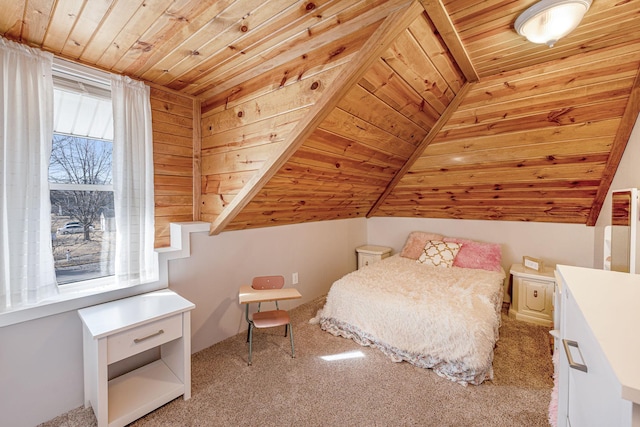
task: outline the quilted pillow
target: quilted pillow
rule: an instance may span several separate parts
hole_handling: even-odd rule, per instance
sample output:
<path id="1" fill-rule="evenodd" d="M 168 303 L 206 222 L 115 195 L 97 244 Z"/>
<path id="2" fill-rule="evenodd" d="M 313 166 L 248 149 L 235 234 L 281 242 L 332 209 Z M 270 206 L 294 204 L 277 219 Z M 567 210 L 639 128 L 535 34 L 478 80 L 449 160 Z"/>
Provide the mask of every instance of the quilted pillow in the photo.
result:
<path id="1" fill-rule="evenodd" d="M 421 254 L 416 262 L 423 264 L 446 268 L 451 267 L 462 245 L 458 243 L 440 241 L 438 240 L 429 240 L 424 247 Z"/>
<path id="2" fill-rule="evenodd" d="M 428 240 L 442 240 L 444 236 L 438 234 L 418 231 L 414 231 L 409 234 L 402 250 L 400 256 L 416 260 L 419 258 Z"/>
<path id="3" fill-rule="evenodd" d="M 484 243 L 471 240 L 454 238 L 444 238 L 443 240 L 447 242 L 463 244 L 453 263 L 454 267 L 481 269 L 491 271 L 501 271 L 501 248 L 499 244 L 491 243 Z"/>

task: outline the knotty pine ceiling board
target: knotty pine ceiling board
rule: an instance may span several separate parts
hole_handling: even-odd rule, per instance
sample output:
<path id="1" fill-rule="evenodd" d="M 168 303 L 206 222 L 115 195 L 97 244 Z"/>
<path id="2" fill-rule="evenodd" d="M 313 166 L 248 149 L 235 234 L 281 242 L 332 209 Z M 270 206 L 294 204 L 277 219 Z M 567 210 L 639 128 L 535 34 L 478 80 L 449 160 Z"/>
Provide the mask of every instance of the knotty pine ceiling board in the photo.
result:
<path id="1" fill-rule="evenodd" d="M 614 139 L 637 75 L 640 58 L 628 55 L 627 45 L 606 51 L 593 51 L 547 64 L 543 74 L 537 67 L 509 72 L 483 80 L 474 85 L 458 109 L 374 215 L 424 216 L 446 218 L 496 219 L 522 221 L 586 223 L 597 193 L 597 183 L 602 181 Z M 540 187 L 549 189 L 541 193 Z"/>
<path id="2" fill-rule="evenodd" d="M 513 25 L 519 14 L 538 1 L 536 0 L 517 1 L 489 0 L 479 3 L 457 0 L 442 0 L 479 75 L 484 77 L 507 71 L 544 63 L 579 53 L 623 44 L 630 41 L 637 43 L 640 37 L 640 30 L 637 23 L 640 18 L 640 2 L 636 0 L 627 1 L 607 0 L 594 0 L 579 27 L 566 37 L 557 42 L 553 48 L 530 43 L 513 30 Z"/>

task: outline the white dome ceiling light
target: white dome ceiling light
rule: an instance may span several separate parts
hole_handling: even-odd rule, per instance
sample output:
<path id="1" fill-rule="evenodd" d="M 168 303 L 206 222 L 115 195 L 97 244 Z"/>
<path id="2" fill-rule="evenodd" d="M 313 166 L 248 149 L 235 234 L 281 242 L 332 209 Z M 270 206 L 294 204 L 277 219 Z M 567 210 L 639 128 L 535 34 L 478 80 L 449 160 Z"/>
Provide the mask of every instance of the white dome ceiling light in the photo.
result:
<path id="1" fill-rule="evenodd" d="M 516 20 L 514 26 L 517 33 L 525 37 L 531 42 L 541 44 L 545 44 L 551 47 L 560 39 L 566 36 L 577 27 L 588 10 L 592 2 L 591 0 L 542 0 L 524 11 Z"/>

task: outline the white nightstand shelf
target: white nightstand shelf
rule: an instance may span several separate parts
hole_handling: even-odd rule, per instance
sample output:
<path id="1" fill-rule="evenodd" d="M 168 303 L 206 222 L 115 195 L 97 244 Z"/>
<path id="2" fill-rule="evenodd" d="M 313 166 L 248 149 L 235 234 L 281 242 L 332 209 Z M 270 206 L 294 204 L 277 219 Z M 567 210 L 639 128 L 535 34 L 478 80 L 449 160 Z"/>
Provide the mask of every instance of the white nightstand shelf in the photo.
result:
<path id="1" fill-rule="evenodd" d="M 374 263 L 379 261 L 391 255 L 392 248 L 388 247 L 371 245 L 364 245 L 356 248 L 358 265 L 358 269 Z"/>
<path id="2" fill-rule="evenodd" d="M 85 407 L 93 407 L 99 427 L 122 427 L 181 395 L 188 401 L 191 393 L 190 332 L 190 311 L 196 306 L 172 291 L 164 290 L 123 299 L 79 310 L 79 315 L 83 323 L 83 335 Z M 139 368 L 108 381 L 108 365 L 156 347 L 160 347 L 160 358 Z"/>
<path id="3" fill-rule="evenodd" d="M 519 320 L 551 327 L 553 324 L 553 300 L 555 281 L 554 269 L 546 267 L 540 271 L 536 271 L 525 267 L 521 264 L 513 264 L 510 270 L 513 280 L 512 292 L 513 290 L 512 303 L 509 310 L 509 316 Z"/>

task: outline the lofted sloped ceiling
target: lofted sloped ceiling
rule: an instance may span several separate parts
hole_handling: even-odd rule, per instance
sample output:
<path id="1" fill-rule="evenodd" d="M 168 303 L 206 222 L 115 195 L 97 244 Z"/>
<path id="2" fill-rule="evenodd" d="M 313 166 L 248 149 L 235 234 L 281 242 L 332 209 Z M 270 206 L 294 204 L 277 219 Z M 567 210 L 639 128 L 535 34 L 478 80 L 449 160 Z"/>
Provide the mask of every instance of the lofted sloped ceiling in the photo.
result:
<path id="1" fill-rule="evenodd" d="M 536 0 L 437 1 L 375 0 L 210 0 L 1 0 L 0 34 L 71 60 L 137 78 L 194 97 L 201 108 L 201 150 L 196 155 L 202 187 L 194 199 L 199 217 L 212 223 L 212 233 L 235 229 L 365 216 L 399 216 L 595 224 L 640 108 L 640 1 L 595 0 L 579 28 L 552 48 L 531 44 L 513 31 L 514 20 Z"/>

